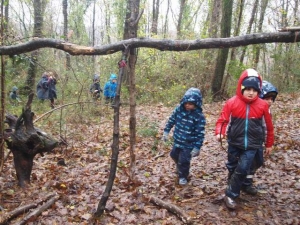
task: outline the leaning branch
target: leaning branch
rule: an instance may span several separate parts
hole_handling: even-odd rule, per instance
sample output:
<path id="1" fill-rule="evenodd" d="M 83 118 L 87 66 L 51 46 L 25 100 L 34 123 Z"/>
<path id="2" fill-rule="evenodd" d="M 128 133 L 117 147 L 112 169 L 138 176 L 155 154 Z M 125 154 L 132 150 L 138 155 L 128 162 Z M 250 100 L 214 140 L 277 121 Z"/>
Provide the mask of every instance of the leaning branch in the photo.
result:
<path id="1" fill-rule="evenodd" d="M 162 39 L 140 38 L 135 38 L 119 41 L 115 43 L 106 45 L 89 47 L 87 46 L 82 46 L 74 44 L 61 40 L 46 38 L 35 38 L 27 42 L 9 46 L 0 46 L 0 55 L 14 55 L 28 52 L 43 48 L 53 48 L 62 50 L 69 53 L 71 55 L 106 55 L 125 50 L 125 46 L 129 46 L 132 48 L 152 48 L 164 51 L 187 51 L 203 49 L 222 48 L 229 48 L 256 44 L 271 43 L 285 43 L 300 42 L 300 38 L 299 31 L 289 31 L 285 32 L 261 33 L 256 33 L 227 38 L 212 38 L 192 40 L 182 40 Z"/>

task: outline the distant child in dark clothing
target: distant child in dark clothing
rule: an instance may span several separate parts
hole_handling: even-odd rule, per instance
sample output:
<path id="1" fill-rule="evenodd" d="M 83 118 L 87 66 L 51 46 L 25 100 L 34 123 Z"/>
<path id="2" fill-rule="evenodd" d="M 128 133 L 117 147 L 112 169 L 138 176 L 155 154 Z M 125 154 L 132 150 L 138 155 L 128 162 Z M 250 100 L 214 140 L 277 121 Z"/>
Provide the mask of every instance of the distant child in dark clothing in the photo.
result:
<path id="1" fill-rule="evenodd" d="M 117 87 L 117 75 L 112 73 L 108 82 L 107 81 L 104 87 L 104 92 L 105 102 L 106 104 L 111 103 L 113 103 L 114 99 L 116 95 Z"/>
<path id="2" fill-rule="evenodd" d="M 94 99 L 96 100 L 100 98 L 100 93 L 103 92 L 103 91 L 100 86 L 100 76 L 97 74 L 95 74 L 93 78 L 93 84 L 91 84 L 90 89 L 90 93 L 92 94 L 93 98 Z"/>
<path id="3" fill-rule="evenodd" d="M 264 148 L 262 148 L 258 150 L 252 163 L 252 165 L 248 174 L 243 184 L 242 189 L 245 192 L 252 195 L 256 195 L 258 191 L 257 192 L 257 188 L 253 185 L 253 177 L 256 171 L 263 165 L 264 161 Z M 269 108 L 269 112 L 271 113 L 270 108 L 273 103 L 275 100 L 278 94 L 278 90 L 277 89 L 274 85 L 267 81 L 263 81 L 262 84 L 262 90 L 259 97 L 268 103 Z M 264 121 L 263 125 L 266 131 L 266 125 Z"/>
<path id="4" fill-rule="evenodd" d="M 11 100 L 12 103 L 21 102 L 21 98 L 20 100 L 18 93 L 18 88 L 15 86 L 14 85 L 11 91 L 9 96 Z"/>
<path id="5" fill-rule="evenodd" d="M 37 97 L 41 100 L 49 99 L 51 108 L 54 108 L 54 99 L 58 98 L 57 97 L 56 88 L 56 83 L 57 83 L 56 79 L 51 73 L 45 72 L 44 72 L 41 79 L 40 80 L 37 85 Z"/>
<path id="6" fill-rule="evenodd" d="M 179 178 L 179 185 L 186 185 L 188 176 L 189 175 L 191 158 L 199 155 L 203 142 L 205 134 L 205 126 L 206 122 L 205 117 L 202 111 L 202 96 L 200 90 L 196 88 L 189 88 L 183 97 L 179 105 L 175 108 L 168 121 L 165 127 L 162 140 L 167 142 L 169 133 L 173 126 L 175 126 L 173 137 L 174 137 L 174 144 L 172 149 L 170 155 L 176 164 Z"/>
<path id="7" fill-rule="evenodd" d="M 272 121 L 268 105 L 264 100 L 258 98 L 261 88 L 262 80 L 259 74 L 253 69 L 248 69 L 243 71 L 239 79 L 236 91 L 236 95 L 227 101 L 216 124 L 215 134 L 218 141 L 220 141 L 225 137 L 227 129 L 228 155 L 228 160 L 226 164 L 229 174 L 229 179 L 227 188 L 225 192 L 225 196 L 224 200 L 228 208 L 235 209 L 237 206 L 235 200 L 240 194 L 241 189 L 252 164 L 254 158 L 257 152 L 261 149 L 264 142 L 266 147 L 266 154 L 270 154 L 272 150 L 272 146 L 274 142 L 274 134 Z M 266 123 L 267 137 L 265 142 L 263 122 L 264 118 Z"/>

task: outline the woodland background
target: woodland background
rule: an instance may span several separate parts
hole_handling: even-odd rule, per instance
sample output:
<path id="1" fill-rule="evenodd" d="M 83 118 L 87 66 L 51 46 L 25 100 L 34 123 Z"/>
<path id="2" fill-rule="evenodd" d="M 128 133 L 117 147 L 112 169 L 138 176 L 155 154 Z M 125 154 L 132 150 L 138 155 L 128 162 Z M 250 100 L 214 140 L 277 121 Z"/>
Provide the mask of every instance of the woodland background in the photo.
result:
<path id="1" fill-rule="evenodd" d="M 203 155 L 206 160 L 197 162 L 196 181 L 187 189 L 182 190 L 175 186 L 171 163 L 165 168 L 153 169 L 159 159 L 166 157 L 159 165 L 168 160 L 167 153 L 170 147 L 162 146 L 159 141 L 163 124 L 186 90 L 192 86 L 200 88 L 203 94 L 210 131 L 221 105 L 211 102 L 225 100 L 235 92 L 236 83 L 241 71 L 247 68 L 256 68 L 263 77 L 277 86 L 283 97 L 279 110 L 282 115 L 294 115 L 293 119 L 297 120 L 299 79 L 300 73 L 299 56 L 299 43 L 279 43 L 259 44 L 233 48 L 205 49 L 183 52 L 163 51 L 147 48 L 135 49 L 136 98 L 137 104 L 142 106 L 137 110 L 137 155 L 145 153 L 150 157 L 140 159 L 148 163 L 137 166 L 139 180 L 144 183 L 137 189 L 125 181 L 128 174 L 128 154 L 118 162 L 118 173 L 122 172 L 115 182 L 112 199 L 113 203 L 108 204 L 106 216 L 103 223 L 121 224 L 136 223 L 143 218 L 145 223 L 162 224 L 176 224 L 180 221 L 165 211 L 161 213 L 150 207 L 144 207 L 147 201 L 139 198 L 147 190 L 151 193 L 163 193 L 162 199 L 171 201 L 176 204 L 192 202 L 185 209 L 200 222 L 199 215 L 203 216 L 204 224 L 241 223 L 254 224 L 261 220 L 270 221 L 275 224 L 297 224 L 300 218 L 295 214 L 299 208 L 299 160 L 297 153 L 298 139 L 289 139 L 287 133 L 277 139 L 278 151 L 267 168 L 278 169 L 275 178 L 280 179 L 287 172 L 291 181 L 283 189 L 278 180 L 276 188 L 268 196 L 262 195 L 261 202 L 267 209 L 253 210 L 256 200 L 246 199 L 242 208 L 237 214 L 226 211 L 219 201 L 224 184 L 225 170 L 222 164 L 226 155 L 217 156 L 215 163 L 210 164 L 210 154 Z M 96 46 L 109 45 L 121 40 L 135 37 L 174 40 L 187 40 L 241 36 L 246 34 L 276 32 L 282 28 L 299 26 L 299 0 L 234 0 L 214 1 L 200 0 L 195 1 L 185 0 L 176 1 L 166 0 L 140 1 L 141 0 L 93 1 L 64 0 L 60 1 L 35 0 L 31 1 L 17 1 L 7 0 L 1 2 L 1 28 L 2 46 L 11 46 L 26 42 L 36 37 L 59 39 L 82 46 Z M 103 190 L 103 186 L 107 178 L 112 129 L 113 111 L 105 106 L 99 101 L 98 103 L 73 105 L 57 110 L 37 121 L 35 125 L 49 132 L 55 137 L 62 137 L 68 141 L 68 147 L 57 149 L 53 154 L 37 159 L 30 189 L 25 193 L 16 187 L 11 155 L 5 163 L 1 178 L 1 203 L 8 211 L 26 201 L 34 199 L 31 195 L 55 190 L 60 193 L 61 199 L 55 206 L 57 210 L 45 212 L 43 220 L 60 222 L 87 223 Z M 5 86 L 1 86 L 2 97 L 7 96 L 11 88 L 15 85 L 19 87 L 23 103 L 16 105 L 11 104 L 6 100 L 5 108 L 8 112 L 19 115 L 30 91 L 35 90 L 35 86 L 43 71 L 52 71 L 58 79 L 58 106 L 74 102 L 92 101 L 88 91 L 94 73 L 100 74 L 102 87 L 111 74 L 119 71 L 118 65 L 121 55 L 117 53 L 100 56 L 74 56 L 53 48 L 42 48 L 38 50 L 16 55 L 1 56 L 2 80 L 5 74 Z M 121 101 L 124 108 L 122 122 L 126 124 L 128 117 L 126 111 L 130 100 L 129 71 L 124 77 L 121 95 Z M 129 149 L 128 138 L 130 131 L 123 123 L 121 130 L 120 152 Z M 35 100 L 32 106 L 32 110 L 38 118 L 49 109 L 49 105 Z M 277 168 L 273 163 L 280 159 L 287 159 L 290 155 L 296 159 L 289 167 Z M 280 129 L 292 128 L 289 133 L 293 136 L 299 133 L 299 127 L 290 125 L 291 121 L 283 123 Z M 204 148 L 220 149 L 209 133 Z M 209 217 L 201 214 L 201 210 L 207 206 L 205 202 L 215 202 L 220 207 L 207 209 Z M 67 162 L 66 176 L 59 173 L 63 170 L 55 163 L 62 158 Z M 199 206 L 199 196 L 204 199 L 198 212 L 189 209 Z M 291 208 L 279 207 L 286 198 Z M 164 182 L 162 177 L 154 175 L 161 172 L 168 177 Z M 134 31 L 130 30 L 132 20 L 136 21 Z M 197 189 L 194 194 L 189 194 L 193 186 Z M 287 196 L 289 192 L 293 193 L 294 200 Z M 79 180 L 75 180 L 76 174 L 80 174 Z M 203 185 L 203 180 L 210 180 L 207 184 Z M 248 217 L 242 220 L 246 210 Z M 154 158 L 163 152 L 164 156 Z M 207 171 L 203 165 L 210 165 Z M 124 193 L 124 199 L 118 197 Z"/>

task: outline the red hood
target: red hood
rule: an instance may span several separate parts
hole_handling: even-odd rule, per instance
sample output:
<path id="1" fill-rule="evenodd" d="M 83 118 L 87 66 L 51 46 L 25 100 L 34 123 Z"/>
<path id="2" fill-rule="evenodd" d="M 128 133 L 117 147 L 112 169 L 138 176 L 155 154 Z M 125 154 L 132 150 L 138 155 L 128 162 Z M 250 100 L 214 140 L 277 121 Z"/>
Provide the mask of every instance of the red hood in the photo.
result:
<path id="1" fill-rule="evenodd" d="M 251 100 L 246 99 L 242 94 L 241 88 L 243 80 L 248 77 L 253 77 L 251 76 L 258 77 L 260 81 L 260 89 L 262 86 L 262 79 L 261 77 L 256 70 L 252 69 L 248 69 L 243 71 L 238 81 L 236 92 L 236 95 L 245 102 L 248 103 L 249 103 L 256 100 L 258 98 L 258 94 L 257 97 Z"/>

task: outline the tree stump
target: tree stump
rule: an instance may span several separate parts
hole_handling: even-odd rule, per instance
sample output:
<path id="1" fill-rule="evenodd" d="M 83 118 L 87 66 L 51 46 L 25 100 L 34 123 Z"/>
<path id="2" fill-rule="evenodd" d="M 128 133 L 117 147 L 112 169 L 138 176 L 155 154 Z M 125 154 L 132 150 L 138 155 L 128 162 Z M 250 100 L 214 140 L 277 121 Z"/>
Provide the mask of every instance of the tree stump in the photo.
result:
<path id="1" fill-rule="evenodd" d="M 30 177 L 32 169 L 33 164 L 33 160 L 36 154 L 40 153 L 42 156 L 44 152 L 49 152 L 57 146 L 58 142 L 54 139 L 38 128 L 33 126 L 33 120 L 34 114 L 31 110 L 31 105 L 34 94 L 33 93 L 28 96 L 28 101 L 19 118 L 15 116 L 10 114 L 6 114 L 6 118 L 5 122 L 9 124 L 9 128 L 4 130 L 4 138 L 8 148 L 12 151 L 14 159 L 14 163 L 19 186 L 24 187 L 30 183 Z"/>

